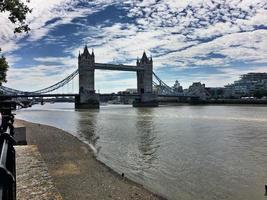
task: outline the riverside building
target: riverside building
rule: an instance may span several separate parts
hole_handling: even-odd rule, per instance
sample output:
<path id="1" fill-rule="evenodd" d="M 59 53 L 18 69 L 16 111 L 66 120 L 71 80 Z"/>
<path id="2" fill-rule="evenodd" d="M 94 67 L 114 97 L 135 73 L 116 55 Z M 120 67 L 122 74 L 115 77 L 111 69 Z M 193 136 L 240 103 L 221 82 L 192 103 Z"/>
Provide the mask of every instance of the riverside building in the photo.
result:
<path id="1" fill-rule="evenodd" d="M 241 75 L 240 80 L 235 81 L 233 84 L 226 85 L 225 87 L 227 96 L 230 97 L 238 98 L 245 97 L 250 97 L 254 96 L 257 92 L 263 91 L 267 91 L 267 73 L 249 73 L 247 74 Z"/>

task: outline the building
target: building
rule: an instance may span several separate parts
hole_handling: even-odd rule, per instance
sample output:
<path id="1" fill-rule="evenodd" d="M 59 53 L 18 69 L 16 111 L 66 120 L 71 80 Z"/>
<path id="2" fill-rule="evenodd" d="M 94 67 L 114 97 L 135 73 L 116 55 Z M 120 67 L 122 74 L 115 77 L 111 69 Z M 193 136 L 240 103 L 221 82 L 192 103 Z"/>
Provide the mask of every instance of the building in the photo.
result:
<path id="1" fill-rule="evenodd" d="M 137 89 L 135 88 L 129 88 L 125 90 L 127 91 L 126 92 L 130 94 L 137 94 Z"/>
<path id="2" fill-rule="evenodd" d="M 205 84 L 201 84 L 201 82 L 195 82 L 190 86 L 189 87 L 187 91 L 186 89 L 186 95 L 192 96 L 196 96 L 198 97 L 202 100 L 206 100 L 210 98 L 211 96 L 208 90 L 206 89 Z"/>
<path id="3" fill-rule="evenodd" d="M 172 88 L 176 93 L 183 93 L 183 88 L 178 81 L 179 80 L 176 80 Z"/>
<path id="4" fill-rule="evenodd" d="M 136 98 L 135 96 L 118 96 L 117 98 L 117 102 L 121 104 L 132 104 L 133 102 Z M 124 91 L 119 91 L 118 94 L 126 95 L 129 94 L 129 95 L 134 94 L 138 94 L 137 91 L 137 89 L 135 88 L 129 88 Z"/>
<path id="5" fill-rule="evenodd" d="M 249 97 L 255 96 L 258 93 L 266 93 L 267 91 L 267 73 L 250 73 L 242 75 L 241 74 L 240 80 L 234 81 L 234 83 L 232 84 L 226 85 L 225 87 L 226 93 L 225 91 L 225 96 L 229 98 L 230 97 L 234 98 Z"/>
<path id="6" fill-rule="evenodd" d="M 225 88 L 223 87 L 207 87 L 206 89 L 210 95 L 210 98 L 213 99 L 223 99 L 225 95 Z"/>

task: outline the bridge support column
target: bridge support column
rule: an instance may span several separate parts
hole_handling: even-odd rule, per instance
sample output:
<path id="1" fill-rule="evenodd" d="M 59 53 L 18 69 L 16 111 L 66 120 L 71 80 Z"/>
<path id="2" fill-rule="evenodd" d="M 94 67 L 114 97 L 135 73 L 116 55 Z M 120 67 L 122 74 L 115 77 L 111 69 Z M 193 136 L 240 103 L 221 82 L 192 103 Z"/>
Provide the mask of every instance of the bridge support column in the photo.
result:
<path id="1" fill-rule="evenodd" d="M 94 83 L 94 79 L 95 65 L 94 53 L 90 54 L 87 48 L 87 46 L 85 46 L 84 51 L 81 55 L 80 53 L 78 59 L 79 81 L 79 96 L 75 97 L 75 108 L 78 109 L 89 109 L 94 108 L 98 109 L 99 107 L 99 95 L 95 93 Z"/>
<path id="2" fill-rule="evenodd" d="M 158 106 L 158 102 L 157 95 L 153 93 L 153 88 L 152 84 L 153 80 L 153 62 L 151 57 L 149 60 L 144 51 L 142 58 L 139 60 L 137 60 L 137 67 L 141 67 L 145 70 L 141 70 L 137 71 L 137 89 L 138 93 L 140 96 L 140 98 L 135 100 L 133 103 L 133 107 L 156 107 Z"/>
<path id="3" fill-rule="evenodd" d="M 81 97 L 80 95 L 75 97 L 75 109 L 99 109 L 99 95 L 95 93 L 94 93 L 87 97 L 86 101 L 81 101 Z"/>
<path id="4" fill-rule="evenodd" d="M 133 107 L 158 107 L 159 103 L 158 105 L 157 95 L 155 94 L 141 94 L 140 99 L 135 99 L 135 101 L 133 103 Z"/>

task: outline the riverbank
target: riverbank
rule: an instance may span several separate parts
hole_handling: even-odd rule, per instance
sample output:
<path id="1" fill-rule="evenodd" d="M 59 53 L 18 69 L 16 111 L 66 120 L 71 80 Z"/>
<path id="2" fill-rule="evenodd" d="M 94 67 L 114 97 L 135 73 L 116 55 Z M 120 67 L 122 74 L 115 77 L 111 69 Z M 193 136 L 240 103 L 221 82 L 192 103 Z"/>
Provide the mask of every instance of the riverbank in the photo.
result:
<path id="1" fill-rule="evenodd" d="M 97 160 L 89 146 L 83 143 L 69 133 L 54 127 L 32 123 L 21 120 L 16 120 L 16 123 L 26 126 L 27 134 L 27 141 L 30 146 L 32 144 L 37 146 L 48 168 L 48 170 L 53 179 L 58 190 L 63 198 L 72 200 L 77 199 L 81 200 L 86 199 L 142 199 L 149 200 L 164 199 L 151 193 L 141 186 L 121 176 Z"/>
<path id="2" fill-rule="evenodd" d="M 167 104 L 174 105 L 212 105 L 261 105 L 266 106 L 267 104 L 267 100 L 265 99 L 209 99 L 207 100 L 202 100 L 186 101 L 182 101 L 180 102 L 176 100 L 168 101 L 160 101 L 159 104 L 162 105 L 169 105 Z"/>
<path id="3" fill-rule="evenodd" d="M 246 104 L 254 105 L 252 104 L 259 105 L 267 105 L 267 100 L 265 99 L 211 99 L 213 100 L 208 100 L 201 102 L 202 101 L 198 102 L 201 104 L 201 103 L 206 104 L 215 104 L 213 105 L 220 104 L 243 104 L 248 105 Z M 196 103 L 198 103 L 197 101 Z"/>

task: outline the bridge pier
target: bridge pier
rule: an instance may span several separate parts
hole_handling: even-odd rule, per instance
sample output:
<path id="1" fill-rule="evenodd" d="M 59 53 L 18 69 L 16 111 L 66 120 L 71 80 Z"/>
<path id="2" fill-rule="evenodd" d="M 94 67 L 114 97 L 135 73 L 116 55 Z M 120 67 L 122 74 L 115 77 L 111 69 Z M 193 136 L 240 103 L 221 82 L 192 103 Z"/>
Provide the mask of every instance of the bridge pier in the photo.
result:
<path id="1" fill-rule="evenodd" d="M 80 96 L 75 96 L 75 109 L 99 109 L 100 106 L 99 101 L 99 95 L 95 93 L 93 94 L 91 94 L 86 101 L 81 102 L 81 100 Z"/>
<path id="2" fill-rule="evenodd" d="M 140 98 L 135 100 L 133 103 L 133 107 L 158 107 L 159 104 L 157 99 L 157 95 L 155 94 L 142 94 Z"/>

